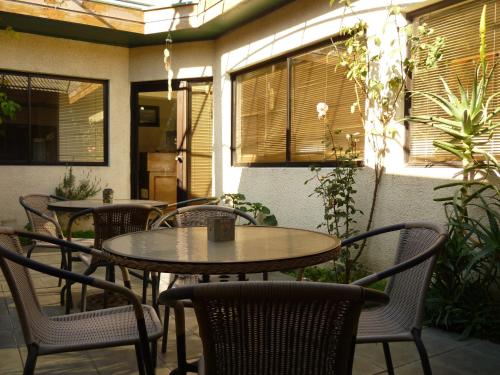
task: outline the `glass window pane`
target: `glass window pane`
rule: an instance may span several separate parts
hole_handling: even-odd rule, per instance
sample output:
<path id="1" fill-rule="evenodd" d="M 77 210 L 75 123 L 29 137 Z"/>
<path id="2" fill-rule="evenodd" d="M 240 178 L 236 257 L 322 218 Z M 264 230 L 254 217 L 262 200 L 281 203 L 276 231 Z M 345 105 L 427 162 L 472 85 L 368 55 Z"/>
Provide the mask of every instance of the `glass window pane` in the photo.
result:
<path id="1" fill-rule="evenodd" d="M 95 83 L 71 81 L 66 92 L 59 95 L 60 102 L 59 105 L 60 112 L 59 116 L 59 161 L 64 162 L 70 162 L 74 161 L 83 162 L 104 162 L 104 107 L 103 103 L 104 91 L 104 86 L 100 83 Z"/>
<path id="2" fill-rule="evenodd" d="M 5 118 L 0 126 L 0 162 L 28 163 L 29 159 L 29 119 L 28 96 L 28 79 L 26 76 L 11 74 L 0 74 L 0 91 L 6 94 L 8 99 L 15 101 L 20 107 L 13 119 Z"/>
<path id="3" fill-rule="evenodd" d="M 292 58 L 291 71 L 291 161 L 326 161 L 335 159 L 333 149 L 341 153 L 349 147 L 346 135 L 356 135 L 359 159 L 363 158 L 364 138 L 363 125 L 358 111 L 351 112 L 351 107 L 357 100 L 354 82 L 347 79 L 345 69 L 339 67 L 334 46 L 330 45 Z M 318 119 L 317 103 L 326 103 L 329 108 L 324 119 Z M 340 44 L 337 48 L 343 48 Z"/>
<path id="4" fill-rule="evenodd" d="M 284 162 L 286 158 L 287 96 L 287 62 L 282 62 L 239 75 L 235 80 L 236 87 L 235 150 L 235 162 L 240 163 L 257 163 Z"/>
<path id="5" fill-rule="evenodd" d="M 62 163 L 101 163 L 105 162 L 104 151 L 104 83 L 83 81 L 61 78 L 42 77 L 37 75 L 5 72 L 0 72 L 0 90 L 4 92 L 21 106 L 21 110 L 16 114 L 15 119 L 6 119 L 4 127 L 0 128 L 0 162 L 37 163 L 57 164 Z"/>

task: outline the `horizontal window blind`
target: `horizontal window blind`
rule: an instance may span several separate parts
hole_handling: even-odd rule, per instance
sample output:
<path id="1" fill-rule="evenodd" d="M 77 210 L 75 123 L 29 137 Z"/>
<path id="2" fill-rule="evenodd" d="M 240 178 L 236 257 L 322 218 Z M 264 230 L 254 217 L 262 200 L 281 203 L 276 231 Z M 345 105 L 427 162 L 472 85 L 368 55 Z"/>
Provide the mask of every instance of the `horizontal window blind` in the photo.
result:
<path id="1" fill-rule="evenodd" d="M 192 198 L 212 196 L 212 149 L 213 137 L 212 132 L 213 128 L 212 93 L 212 87 L 208 84 L 193 85 L 191 92 L 191 127 L 190 152 L 191 152 L 189 173 L 190 177 L 188 180 L 190 184 L 189 189 L 189 197 Z"/>
<path id="2" fill-rule="evenodd" d="M 413 91 L 434 93 L 446 97 L 440 77 L 444 79 L 455 94 L 459 96 L 457 75 L 467 89 L 471 86 L 476 64 L 479 58 L 479 22 L 483 5 L 487 3 L 487 46 L 489 67 L 491 68 L 497 59 L 500 45 L 495 30 L 499 27 L 497 13 L 500 8 L 500 0 L 477 0 L 462 3 L 420 16 L 415 21 L 417 25 L 425 23 L 436 31 L 430 36 L 431 40 L 423 40 L 431 42 L 437 35 L 445 38 L 445 47 L 443 53 L 443 59 L 436 68 L 426 70 L 422 69 L 414 73 L 413 86 Z M 450 137 L 429 125 L 412 123 L 410 130 L 410 153 L 409 162 L 413 164 L 423 164 L 452 162 L 457 160 L 452 155 L 433 146 L 433 140 L 441 140 L 448 141 Z M 435 104 L 421 95 L 412 95 L 411 111 L 412 115 L 431 115 L 446 117 L 445 113 Z M 493 78 L 490 83 L 488 96 L 500 90 L 500 66 L 496 66 Z M 491 154 L 500 155 L 500 130 L 497 130 L 487 149 Z M 491 102 L 491 108 L 496 108 L 500 106 L 500 95 Z"/>
<path id="3" fill-rule="evenodd" d="M 359 139 L 358 148 L 361 160 L 364 140 L 363 125 L 358 110 L 351 111 L 351 107 L 356 101 L 356 96 L 354 82 L 347 79 L 345 69 L 339 66 L 337 54 L 332 45 L 292 58 L 291 84 L 291 161 L 324 161 L 333 159 L 332 148 L 336 147 L 337 151 L 344 150 L 348 147 L 348 142 L 346 137 L 350 134 L 356 134 L 355 139 Z M 317 104 L 321 102 L 326 103 L 329 108 L 324 119 L 318 119 Z"/>
<path id="4" fill-rule="evenodd" d="M 236 132 L 234 149 L 237 163 L 259 163 L 282 162 L 286 160 L 287 98 L 287 62 L 280 62 L 238 76 L 235 81 L 236 109 L 235 124 Z"/>

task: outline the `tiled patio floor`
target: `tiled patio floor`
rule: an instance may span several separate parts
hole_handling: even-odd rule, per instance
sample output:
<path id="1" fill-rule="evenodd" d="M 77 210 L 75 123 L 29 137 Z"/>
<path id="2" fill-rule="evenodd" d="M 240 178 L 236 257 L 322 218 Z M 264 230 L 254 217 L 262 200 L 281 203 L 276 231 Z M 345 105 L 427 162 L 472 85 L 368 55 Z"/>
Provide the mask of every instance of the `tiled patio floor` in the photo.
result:
<path id="1" fill-rule="evenodd" d="M 435 375 L 444 374 L 500 374 L 500 345 L 474 339 L 459 342 L 456 335 L 433 329 L 425 329 L 424 334 L 424 341 L 431 357 L 431 364 Z M 134 350 L 132 346 L 110 349 L 104 349 L 39 357 L 35 374 L 114 374 L 121 375 L 137 373 Z M 22 335 L 15 308 L 2 274 L 0 280 L 0 374 L 6 375 L 21 374 L 26 353 Z M 357 346 L 354 368 L 355 375 L 384 374 L 384 359 L 381 345 L 369 344 Z M 63 309 L 59 306 L 59 290 L 56 279 L 33 273 L 34 282 L 42 305 L 49 314 L 61 314 Z M 416 349 L 412 343 L 391 344 L 397 374 L 418 374 L 422 373 Z M 192 311 L 188 309 L 186 323 L 188 332 L 187 343 L 189 358 L 195 358 L 201 353 L 201 346 L 197 331 L 196 322 Z M 159 354 L 157 374 L 168 374 L 170 370 L 175 367 L 175 343 L 171 334 L 167 355 Z M 56 265 L 60 263 L 59 253 L 49 250 L 40 250 L 34 254 L 33 258 Z M 135 289 L 140 291 L 140 284 L 135 282 Z M 75 286 L 75 298 L 79 298 L 76 294 L 78 288 Z M 81 264 L 74 268 L 81 269 Z"/>

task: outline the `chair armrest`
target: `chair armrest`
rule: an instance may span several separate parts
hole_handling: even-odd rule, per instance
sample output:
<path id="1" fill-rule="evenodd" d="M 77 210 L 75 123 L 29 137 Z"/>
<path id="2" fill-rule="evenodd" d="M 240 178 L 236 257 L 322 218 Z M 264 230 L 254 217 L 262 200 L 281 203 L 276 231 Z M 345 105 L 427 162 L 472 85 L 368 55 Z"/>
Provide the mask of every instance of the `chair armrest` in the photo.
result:
<path id="1" fill-rule="evenodd" d="M 51 243 L 71 250 L 72 251 L 76 251 L 83 252 L 89 254 L 101 254 L 98 250 L 94 249 L 61 239 L 46 235 L 31 232 L 21 231 L 14 231 L 19 237 L 23 237 L 28 238 L 34 240 L 39 240 L 45 242 Z"/>
<path id="2" fill-rule="evenodd" d="M 160 293 L 158 300 L 158 304 L 166 304 L 173 305 L 177 301 L 186 299 L 191 300 L 194 294 L 193 291 L 193 284 L 188 286 L 183 286 L 181 287 L 168 289 Z"/>
<path id="3" fill-rule="evenodd" d="M 211 204 L 215 204 L 219 202 L 219 198 L 215 197 L 203 197 L 199 198 L 195 198 L 177 202 L 172 203 L 167 205 L 167 208 L 177 207 L 178 208 L 184 207 L 189 205 L 192 203 L 202 203 L 200 202 Z"/>
<path id="4" fill-rule="evenodd" d="M 161 216 L 151 223 L 151 229 L 160 229 L 162 224 L 164 223 L 168 228 L 172 228 L 171 227 L 166 220 L 171 217 L 175 216 L 178 212 L 178 210 L 174 210 L 176 211 L 173 211 Z"/>
<path id="5" fill-rule="evenodd" d="M 68 241 L 70 241 L 72 237 L 72 227 L 75 221 L 79 218 L 93 213 L 93 209 L 89 208 L 78 212 L 72 215 L 71 216 L 68 221 L 67 228 L 67 237 Z"/>
<path id="6" fill-rule="evenodd" d="M 341 245 L 342 246 L 349 246 L 356 242 L 381 234 L 395 231 L 400 230 L 406 228 L 406 224 L 394 224 L 396 225 L 392 225 L 379 228 L 363 233 L 359 235 L 355 236 L 342 240 Z"/>

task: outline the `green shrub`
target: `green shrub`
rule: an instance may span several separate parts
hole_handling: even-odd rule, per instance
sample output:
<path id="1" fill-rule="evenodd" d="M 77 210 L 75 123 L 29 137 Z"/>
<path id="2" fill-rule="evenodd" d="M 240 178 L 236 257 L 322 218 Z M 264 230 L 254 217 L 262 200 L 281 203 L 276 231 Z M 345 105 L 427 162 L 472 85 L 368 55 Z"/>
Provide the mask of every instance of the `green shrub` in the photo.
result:
<path id="1" fill-rule="evenodd" d="M 55 193 L 57 196 L 71 200 L 83 200 L 94 196 L 101 191 L 100 180 L 95 177 L 91 177 L 90 171 L 85 174 L 77 183 L 76 177 L 73 173 L 72 167 L 69 167 L 64 174 L 62 182 L 55 188 Z"/>

